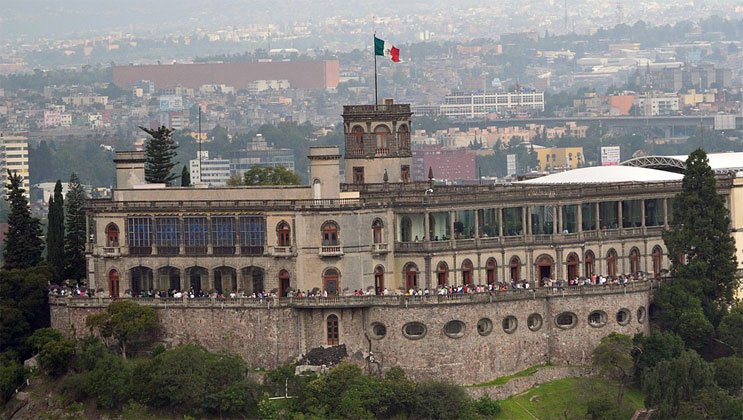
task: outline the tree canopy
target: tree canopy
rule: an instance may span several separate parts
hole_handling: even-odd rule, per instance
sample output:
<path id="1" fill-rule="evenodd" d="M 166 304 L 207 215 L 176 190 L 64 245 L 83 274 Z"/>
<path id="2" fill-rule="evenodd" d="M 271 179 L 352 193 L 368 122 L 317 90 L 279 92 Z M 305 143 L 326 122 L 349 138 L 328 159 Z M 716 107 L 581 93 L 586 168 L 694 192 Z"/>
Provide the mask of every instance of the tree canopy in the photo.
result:
<path id="1" fill-rule="evenodd" d="M 242 182 L 236 185 L 257 186 L 280 185 L 299 185 L 302 179 L 294 172 L 282 166 L 273 167 L 253 166 L 243 174 Z M 239 180 L 233 180 L 229 183 L 233 185 Z"/>
<path id="2" fill-rule="evenodd" d="M 736 276 L 737 263 L 735 255 L 735 243 L 730 234 L 730 216 L 722 197 L 717 193 L 715 175 L 710 167 L 706 153 L 700 148 L 690 154 L 686 162 L 686 170 L 682 183 L 682 190 L 674 199 L 673 216 L 669 230 L 662 234 L 672 263 L 671 273 L 673 277 L 684 285 L 692 296 L 699 296 L 704 313 L 708 320 L 716 326 L 727 306 L 733 301 L 733 296 L 738 284 Z"/>
<path id="3" fill-rule="evenodd" d="M 173 130 L 163 126 L 155 130 L 139 126 L 141 129 L 152 137 L 147 141 L 145 148 L 145 178 L 148 183 L 164 183 L 168 185 L 179 176 L 173 172 L 173 169 L 177 163 L 175 161 L 177 145 L 173 139 Z"/>
<path id="4" fill-rule="evenodd" d="M 65 202 L 65 226 L 64 257 L 64 275 L 66 279 L 71 279 L 79 282 L 86 277 L 85 251 L 86 235 L 85 207 L 86 194 L 84 189 L 75 173 L 73 173 L 70 178 L 69 186 Z"/>
<path id="5" fill-rule="evenodd" d="M 4 269 L 26 268 L 34 266 L 41 262 L 43 247 L 42 232 L 39 218 L 32 217 L 23 186 L 23 177 L 15 172 L 11 173 L 8 169 L 8 178 L 9 182 L 7 186 L 8 192 L 7 199 L 10 204 L 10 213 L 8 217 L 8 232 L 5 239 L 5 248 L 3 252 L 4 262 Z"/>
<path id="6" fill-rule="evenodd" d="M 86 326 L 92 330 L 97 329 L 102 338 L 111 338 L 116 339 L 122 355 L 126 359 L 128 345 L 137 343 L 157 333 L 159 326 L 156 312 L 151 307 L 143 306 L 131 301 L 122 300 L 111 303 L 104 312 L 88 316 L 86 320 Z"/>
<path id="7" fill-rule="evenodd" d="M 64 198 L 62 192 L 62 185 L 60 180 L 57 180 L 54 190 L 54 195 L 50 198 L 48 207 L 47 230 L 46 240 L 47 254 L 46 259 L 53 270 L 55 283 L 59 283 L 62 278 L 64 270 L 64 247 L 65 231 L 64 226 L 65 222 L 64 215 Z"/>

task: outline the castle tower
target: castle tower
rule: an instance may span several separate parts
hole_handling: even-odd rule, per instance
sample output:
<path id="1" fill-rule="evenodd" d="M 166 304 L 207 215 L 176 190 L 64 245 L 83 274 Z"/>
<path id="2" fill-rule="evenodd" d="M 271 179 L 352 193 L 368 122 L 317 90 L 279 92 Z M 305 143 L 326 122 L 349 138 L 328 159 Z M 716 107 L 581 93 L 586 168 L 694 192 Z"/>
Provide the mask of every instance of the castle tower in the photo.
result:
<path id="1" fill-rule="evenodd" d="M 384 105 L 354 105 L 344 106 L 343 114 L 345 141 L 345 178 L 347 184 L 364 184 L 390 182 L 395 183 L 410 181 L 412 158 L 410 143 L 411 123 L 412 114 L 409 104 L 394 104 L 392 99 L 386 99 Z"/>

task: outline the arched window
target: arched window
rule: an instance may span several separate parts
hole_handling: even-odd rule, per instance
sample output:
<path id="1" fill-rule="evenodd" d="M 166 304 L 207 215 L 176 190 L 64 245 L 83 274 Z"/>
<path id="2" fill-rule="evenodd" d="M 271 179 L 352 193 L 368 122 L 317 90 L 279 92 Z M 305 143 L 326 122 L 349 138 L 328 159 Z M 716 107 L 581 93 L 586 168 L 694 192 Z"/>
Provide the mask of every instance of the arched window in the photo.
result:
<path id="1" fill-rule="evenodd" d="M 553 278 L 554 274 L 554 259 L 549 255 L 543 254 L 538 257 L 536 261 L 536 266 L 538 278 L 538 284 L 543 287 L 547 281 Z"/>
<path id="2" fill-rule="evenodd" d="M 397 128 L 398 136 L 399 149 L 402 151 L 409 151 L 410 147 L 410 132 L 408 126 L 403 124 Z"/>
<path id="3" fill-rule="evenodd" d="M 375 244 L 379 244 L 384 243 L 383 236 L 383 224 L 381 220 L 376 218 L 372 224 L 373 242 Z"/>
<path id="4" fill-rule="evenodd" d="M 105 231 L 106 237 L 106 247 L 116 247 L 120 246 L 119 243 L 119 230 L 118 226 L 114 223 L 109 223 L 106 227 Z"/>
<path id="5" fill-rule="evenodd" d="M 629 258 L 630 266 L 630 274 L 637 274 L 640 270 L 640 253 L 639 249 L 635 247 L 630 250 Z"/>
<path id="6" fill-rule="evenodd" d="M 213 273 L 213 282 L 214 288 L 217 292 L 227 294 L 231 292 L 237 292 L 237 270 L 231 267 L 225 266 L 214 268 Z"/>
<path id="7" fill-rule="evenodd" d="M 153 271 L 149 267 L 141 266 L 130 268 L 131 290 L 132 296 L 140 296 L 143 292 L 147 292 L 153 289 Z"/>
<path id="8" fill-rule="evenodd" d="M 331 221 L 327 221 L 322 226 L 322 246 L 339 246 L 338 231 L 339 231 L 338 226 L 335 222 Z"/>
<path id="9" fill-rule="evenodd" d="M 573 280 L 577 278 L 579 274 L 578 275 L 579 266 L 578 268 L 579 262 L 577 253 L 570 253 L 568 256 L 566 261 L 567 265 L 567 274 L 568 280 Z"/>
<path id="10" fill-rule="evenodd" d="M 279 297 L 283 297 L 287 296 L 287 293 L 290 289 L 290 275 L 288 271 L 283 268 L 279 273 Z"/>
<path id="11" fill-rule="evenodd" d="M 188 283 L 189 288 L 196 294 L 201 293 L 208 285 L 208 271 L 205 267 L 193 266 L 185 269 L 186 276 Z"/>
<path id="12" fill-rule="evenodd" d="M 612 248 L 607 253 L 607 275 L 610 277 L 615 277 L 617 273 L 617 255 L 616 251 Z"/>
<path id="13" fill-rule="evenodd" d="M 661 268 L 662 258 L 663 254 L 661 246 L 656 245 L 652 250 L 653 270 L 653 274 L 655 278 L 660 278 L 661 274 Z"/>
<path id="14" fill-rule="evenodd" d="M 335 346 L 339 344 L 339 321 L 337 315 L 332 314 L 327 317 L 327 323 L 326 321 L 327 329 L 327 344 L 330 346 Z"/>
<path id="15" fill-rule="evenodd" d="M 439 287 L 448 285 L 448 279 L 449 269 L 447 263 L 442 261 L 437 264 L 437 283 Z"/>
<path id="16" fill-rule="evenodd" d="M 416 289 L 418 286 L 418 266 L 414 263 L 410 262 L 405 265 L 403 270 L 405 277 L 405 290 Z"/>
<path id="17" fill-rule="evenodd" d="M 497 281 L 497 264 L 496 259 L 491 257 L 487 260 L 486 265 L 486 274 L 487 284 L 495 284 Z"/>
<path id="18" fill-rule="evenodd" d="M 291 229 L 288 223 L 282 220 L 277 226 L 277 240 L 278 246 L 287 247 L 291 246 Z"/>
<path id="19" fill-rule="evenodd" d="M 376 139 L 376 154 L 386 154 L 389 152 L 390 134 L 391 134 L 390 129 L 385 125 L 381 124 L 375 127 L 374 132 Z"/>
<path id="20" fill-rule="evenodd" d="M 510 265 L 509 263 L 510 268 L 511 280 L 519 282 L 521 279 L 520 271 L 521 267 L 521 262 L 519 257 L 517 256 L 513 256 L 510 261 Z"/>
<path id="21" fill-rule="evenodd" d="M 245 267 L 241 270 L 242 282 L 242 286 L 245 291 L 245 293 L 249 295 L 253 293 L 265 292 L 265 271 L 263 268 L 255 266 L 248 266 L 250 267 Z"/>
<path id="22" fill-rule="evenodd" d="M 473 284 L 473 264 L 469 259 L 465 259 L 462 263 L 461 267 L 462 277 L 462 284 L 467 284 L 465 285 Z"/>
<path id="23" fill-rule="evenodd" d="M 322 192 L 321 181 L 318 179 L 314 179 L 313 182 L 312 186 L 313 194 L 313 199 L 318 200 L 322 198 Z"/>
<path id="24" fill-rule="evenodd" d="M 334 268 L 329 268 L 324 271 L 323 276 L 323 286 L 325 291 L 327 291 L 328 296 L 337 296 L 340 291 L 339 284 L 340 278 L 340 274 L 338 270 Z"/>
<path id="25" fill-rule="evenodd" d="M 584 272 L 585 277 L 590 277 L 594 274 L 595 270 L 595 254 L 590 250 L 585 253 L 584 264 L 585 271 Z"/>
<path id="26" fill-rule="evenodd" d="M 363 149 L 363 145 L 364 129 L 362 126 L 357 125 L 353 127 L 352 132 L 353 143 L 352 144 L 356 152 L 361 153 Z"/>
<path id="27" fill-rule="evenodd" d="M 374 272 L 375 293 L 378 295 L 382 294 L 385 287 L 384 284 L 384 279 L 385 271 L 383 266 L 379 265 L 375 267 Z"/>

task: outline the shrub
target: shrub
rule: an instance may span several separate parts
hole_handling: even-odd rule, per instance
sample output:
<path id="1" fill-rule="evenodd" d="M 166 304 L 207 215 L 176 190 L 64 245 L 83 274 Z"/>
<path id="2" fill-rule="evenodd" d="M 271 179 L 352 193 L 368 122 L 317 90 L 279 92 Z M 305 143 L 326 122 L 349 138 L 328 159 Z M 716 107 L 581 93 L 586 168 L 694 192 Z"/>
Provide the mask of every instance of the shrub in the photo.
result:
<path id="1" fill-rule="evenodd" d="M 19 363 L 12 361 L 0 365 L 0 407 L 4 406 L 5 402 L 8 401 L 13 394 L 15 390 L 24 380 L 24 369 Z"/>
<path id="2" fill-rule="evenodd" d="M 74 362 L 76 354 L 76 345 L 75 341 L 63 339 L 59 341 L 48 341 L 43 347 L 39 356 L 39 365 L 49 376 L 58 377 L 66 373 Z"/>
<path id="3" fill-rule="evenodd" d="M 498 401 L 492 399 L 488 396 L 483 396 L 477 400 L 473 402 L 473 407 L 476 413 L 482 416 L 491 418 L 495 416 L 500 413 L 501 409 Z"/>

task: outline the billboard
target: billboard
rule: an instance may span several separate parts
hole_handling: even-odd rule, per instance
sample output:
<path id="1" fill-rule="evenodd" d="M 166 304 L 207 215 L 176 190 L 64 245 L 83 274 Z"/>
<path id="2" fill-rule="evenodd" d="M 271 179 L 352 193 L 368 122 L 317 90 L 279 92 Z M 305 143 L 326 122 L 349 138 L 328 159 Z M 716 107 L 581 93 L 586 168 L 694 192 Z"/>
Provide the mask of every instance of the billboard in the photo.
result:
<path id="1" fill-rule="evenodd" d="M 182 96 L 170 95 L 164 95 L 159 97 L 159 103 L 160 111 L 168 112 L 171 111 L 181 111 L 184 109 L 183 104 L 183 100 Z"/>
<path id="2" fill-rule="evenodd" d="M 619 165 L 620 161 L 620 146 L 609 146 L 607 147 L 601 147 L 601 166 L 614 166 Z"/>

